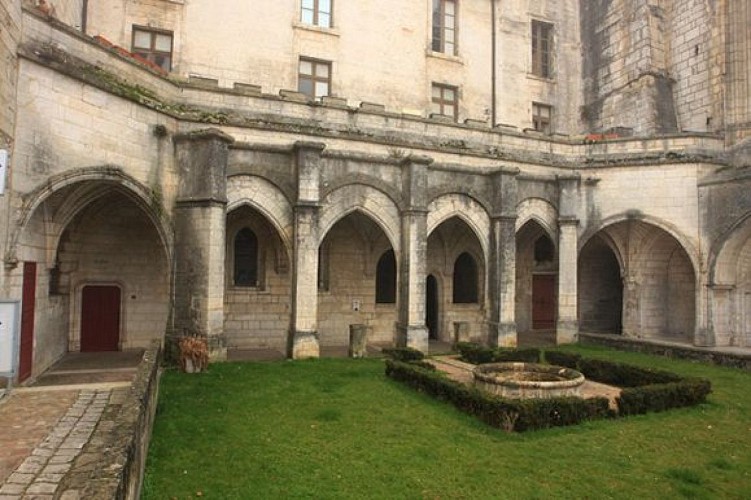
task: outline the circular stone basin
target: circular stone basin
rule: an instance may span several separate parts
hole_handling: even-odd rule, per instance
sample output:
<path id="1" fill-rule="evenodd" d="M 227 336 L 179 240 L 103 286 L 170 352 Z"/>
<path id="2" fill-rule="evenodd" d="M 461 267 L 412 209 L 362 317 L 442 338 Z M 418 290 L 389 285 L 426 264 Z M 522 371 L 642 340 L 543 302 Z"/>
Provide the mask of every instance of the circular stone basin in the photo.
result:
<path id="1" fill-rule="evenodd" d="M 507 398 L 548 398 L 566 396 L 578 396 L 580 387 L 585 381 L 584 376 L 579 372 L 575 370 L 558 366 L 516 362 L 504 362 L 479 365 L 474 369 L 473 373 L 476 386 L 490 393 Z"/>

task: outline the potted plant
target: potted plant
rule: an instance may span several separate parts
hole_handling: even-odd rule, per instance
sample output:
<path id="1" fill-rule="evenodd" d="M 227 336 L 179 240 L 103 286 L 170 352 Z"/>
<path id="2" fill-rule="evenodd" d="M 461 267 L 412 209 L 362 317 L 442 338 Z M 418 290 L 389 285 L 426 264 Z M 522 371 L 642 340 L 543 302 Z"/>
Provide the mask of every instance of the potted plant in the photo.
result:
<path id="1" fill-rule="evenodd" d="M 208 365 L 208 346 L 206 337 L 190 336 L 185 336 L 180 339 L 178 344 L 179 348 L 180 357 L 179 361 L 181 370 L 186 373 L 199 373 L 205 370 Z"/>

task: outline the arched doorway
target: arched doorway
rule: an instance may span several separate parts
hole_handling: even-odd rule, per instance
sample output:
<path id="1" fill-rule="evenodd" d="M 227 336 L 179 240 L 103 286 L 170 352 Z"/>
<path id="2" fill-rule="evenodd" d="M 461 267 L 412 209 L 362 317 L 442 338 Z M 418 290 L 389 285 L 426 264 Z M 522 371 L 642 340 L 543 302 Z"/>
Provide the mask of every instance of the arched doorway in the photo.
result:
<path id="1" fill-rule="evenodd" d="M 619 328 L 625 336 L 688 343 L 693 343 L 696 314 L 696 279 L 693 264 L 687 252 L 676 238 L 665 230 L 642 220 L 631 219 L 609 225 L 596 233 L 584 244 L 579 259 L 579 315 L 583 330 L 601 329 L 614 334 Z M 622 276 L 622 286 L 618 282 L 618 276 Z"/>
<path id="2" fill-rule="evenodd" d="M 319 341 L 322 350 L 340 348 L 349 345 L 349 327 L 353 324 L 364 324 L 370 327 L 368 343 L 393 344 L 397 317 L 396 290 L 396 256 L 390 241 L 383 229 L 370 216 L 356 209 L 333 224 L 319 245 L 318 322 Z"/>
<path id="3" fill-rule="evenodd" d="M 529 219 L 516 233 L 516 305 L 515 316 L 519 333 L 534 332 L 532 336 L 538 336 L 555 331 L 557 312 L 558 262 L 556 246 L 553 239 L 543 226 L 534 219 Z"/>
<path id="4" fill-rule="evenodd" d="M 35 307 L 33 327 L 33 374 L 38 374 L 68 351 L 112 351 L 147 347 L 153 339 L 163 338 L 167 325 L 170 299 L 169 258 L 170 231 L 151 203 L 153 199 L 146 188 L 119 173 L 103 172 L 94 181 L 88 172 L 77 182 L 66 176 L 56 189 L 54 181 L 29 202 L 25 220 L 14 248 L 25 270 L 36 269 L 23 280 L 24 294 L 33 294 Z"/>
<path id="5" fill-rule="evenodd" d="M 226 217 L 224 318 L 224 330 L 228 349 L 236 350 L 255 349 L 269 349 L 284 352 L 287 340 L 290 310 L 286 303 L 291 291 L 290 261 L 287 249 L 280 234 L 268 218 L 250 205 L 240 205 L 229 211 Z"/>
<path id="6" fill-rule="evenodd" d="M 438 281 L 434 275 L 428 275 L 426 281 L 426 326 L 428 330 L 428 338 L 431 340 L 437 340 L 439 337 L 440 321 L 439 290 Z"/>
<path id="7" fill-rule="evenodd" d="M 623 284 L 619 262 L 613 250 L 601 235 L 596 235 L 588 241 L 582 250 L 579 257 L 578 272 L 579 285 L 578 290 L 578 306 L 580 330 L 584 332 L 622 334 Z"/>
<path id="8" fill-rule="evenodd" d="M 446 342 L 453 342 L 457 325 L 461 325 L 468 337 L 476 341 L 484 341 L 485 327 L 485 264 L 483 248 L 476 232 L 460 216 L 452 216 L 440 223 L 428 236 L 426 293 L 434 295 L 426 295 L 426 319 L 431 339 Z"/>

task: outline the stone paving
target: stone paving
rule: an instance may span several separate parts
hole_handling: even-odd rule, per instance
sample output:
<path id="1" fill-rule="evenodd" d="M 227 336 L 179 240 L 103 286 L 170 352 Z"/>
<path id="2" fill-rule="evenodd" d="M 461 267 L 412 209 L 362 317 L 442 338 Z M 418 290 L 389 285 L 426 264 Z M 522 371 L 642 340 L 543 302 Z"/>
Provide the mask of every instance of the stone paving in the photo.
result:
<path id="1" fill-rule="evenodd" d="M 78 391 L 74 402 L 57 422 L 44 440 L 33 449 L 30 454 L 10 475 L 0 487 L 0 500 L 51 500 L 65 474 L 70 468 L 74 460 L 81 452 L 94 430 L 109 400 L 111 391 L 107 389 L 88 389 Z"/>

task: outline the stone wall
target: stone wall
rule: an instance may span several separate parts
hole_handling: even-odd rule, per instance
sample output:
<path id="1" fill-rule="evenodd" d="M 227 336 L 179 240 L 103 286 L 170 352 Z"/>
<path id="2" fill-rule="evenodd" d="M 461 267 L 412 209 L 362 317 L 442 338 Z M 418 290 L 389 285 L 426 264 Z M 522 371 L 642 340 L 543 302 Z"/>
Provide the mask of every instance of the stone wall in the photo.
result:
<path id="1" fill-rule="evenodd" d="M 61 498 L 138 499 L 140 495 L 146 458 L 157 404 L 159 368 L 161 353 L 159 342 L 155 340 L 145 352 L 132 385 L 126 389 L 115 389 L 92 436 L 60 483 L 58 490 Z"/>

